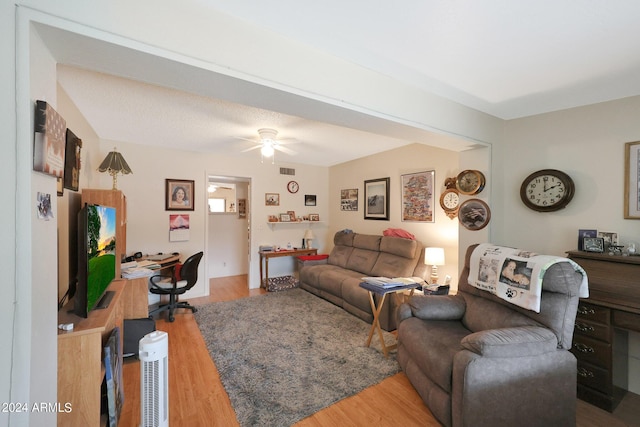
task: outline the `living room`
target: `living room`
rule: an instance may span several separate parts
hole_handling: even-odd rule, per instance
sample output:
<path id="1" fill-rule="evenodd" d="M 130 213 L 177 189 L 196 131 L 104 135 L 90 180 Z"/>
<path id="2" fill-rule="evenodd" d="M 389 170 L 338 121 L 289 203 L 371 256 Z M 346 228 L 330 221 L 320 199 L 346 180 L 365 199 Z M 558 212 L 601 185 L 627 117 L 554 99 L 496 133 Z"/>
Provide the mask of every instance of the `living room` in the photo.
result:
<path id="1" fill-rule="evenodd" d="M 635 222 L 623 219 L 624 143 L 639 140 L 640 127 L 637 121 L 640 97 L 623 95 L 617 100 L 511 120 L 502 120 L 436 99 L 432 101 L 428 125 L 487 144 L 487 148 L 457 153 L 453 157 L 439 150 L 421 146 L 399 149 L 406 163 L 385 164 L 384 154 L 328 168 L 295 165 L 303 191 L 318 195 L 317 213 L 326 224 L 318 230 L 317 242 L 321 250 L 328 249 L 330 236 L 339 229 L 350 228 L 362 232 L 379 232 L 388 226 L 406 227 L 399 220 L 399 178 L 402 173 L 437 169 L 437 195 L 442 191 L 444 179 L 467 167 L 482 169 L 487 174 L 488 187 L 481 195 L 490 204 L 492 215 L 490 226 L 479 232 L 470 232 L 457 227 L 443 235 L 434 229 L 417 233 L 428 243 L 438 243 L 448 248 L 447 265 L 441 270 L 457 278 L 457 254 L 476 241 L 490 241 L 559 255 L 576 248 L 578 228 L 589 228 L 617 232 L 623 245 L 639 239 Z M 32 271 L 29 280 L 17 272 L 15 295 L 2 304 L 8 322 L 16 325 L 13 335 L 14 347 L 2 353 L 3 378 L 14 378 L 2 390 L 3 401 L 15 400 L 46 401 L 55 400 L 55 367 L 48 356 L 55 347 L 55 310 L 48 301 L 57 300 L 57 264 L 49 249 L 56 246 L 56 228 L 31 220 L 32 197 L 16 200 L 17 221 L 6 212 L 6 236 L 16 236 L 17 242 L 35 242 L 16 250 L 19 255 L 6 257 L 6 271 Z M 165 178 L 193 179 L 203 189 L 206 172 L 212 172 L 208 162 L 197 154 L 179 150 L 155 149 L 151 161 L 149 151 L 131 142 L 118 142 L 117 147 L 134 169 L 134 174 L 120 179 L 119 186 L 127 195 L 131 220 L 128 246 L 148 250 L 191 252 L 203 247 L 204 215 L 193 217 L 190 242 L 174 246 L 167 246 L 167 215 L 163 208 Z M 14 130 L 19 149 L 10 144 L 7 153 L 18 153 L 18 172 L 7 179 L 8 183 L 17 182 L 18 193 L 29 195 L 44 189 L 55 195 L 55 183 L 30 171 L 30 104 L 36 99 L 57 100 L 56 105 L 87 143 L 87 160 L 83 167 L 82 184 L 84 188 L 110 188 L 110 178 L 94 171 L 97 165 L 113 147 L 113 142 L 98 139 L 56 85 L 56 61 L 35 33 L 30 45 L 18 50 L 16 65 L 24 64 L 31 53 L 36 76 L 32 84 L 7 72 L 8 93 L 18 90 L 24 96 L 2 104 L 12 112 L 18 104 L 21 115 L 17 126 L 10 113 L 2 119 L 6 129 Z M 14 5 L 3 5 L 4 34 L 9 41 L 16 40 L 13 29 L 17 29 L 22 41 L 29 36 L 32 22 L 57 25 L 80 34 L 98 28 L 127 39 L 142 39 L 148 44 L 179 52 L 183 46 L 191 46 L 198 58 L 223 54 L 205 49 L 198 50 L 193 40 L 169 40 L 152 23 L 143 5 L 120 5 L 144 35 L 108 17 L 108 13 L 96 14 L 81 7 L 58 7 L 39 2 L 29 2 L 36 10 L 23 7 L 16 22 Z M 568 172 L 576 182 L 576 196 L 567 208 L 556 213 L 542 214 L 528 210 L 520 200 L 518 190 L 522 181 L 531 171 L 551 167 Z M 397 205 L 390 210 L 396 218 L 393 222 L 365 221 L 360 213 L 339 212 L 339 190 L 346 188 L 362 188 L 363 180 L 387 176 L 393 180 L 391 197 Z M 286 178 L 274 173 L 273 165 L 236 163 L 224 157 L 211 162 L 218 173 L 255 177 L 253 193 L 256 224 L 264 224 L 265 237 L 255 237 L 254 246 L 272 241 L 266 224 L 267 210 L 259 203 L 267 192 L 285 193 Z M 410 119 L 425 115 L 422 108 L 408 108 L 417 100 L 408 94 L 401 112 L 385 105 L 383 110 L 391 114 L 399 112 Z M 630 354 L 630 391 L 640 392 L 639 376 L 640 354 Z M 319 93 L 353 99 L 365 98 L 346 87 L 332 85 Z M 435 226 L 456 224 L 437 209 Z M 435 160 L 423 161 L 438 152 L 448 158 L 442 167 Z M 49 366 L 50 375 L 36 375 L 35 366 Z M 13 46 L 3 46 L 3 57 L 13 58 Z M 284 198 L 281 202 L 282 211 L 289 210 L 288 204 L 300 202 Z M 279 75 L 277 81 L 295 82 L 296 76 Z M 278 72 L 278 67 L 263 69 L 265 78 Z M 295 231 L 277 243 L 301 238 Z M 16 315 L 12 303 L 14 299 L 22 303 Z M 381 100 L 367 101 L 373 111 Z M 254 261 L 250 275 L 257 278 L 257 267 Z M 250 41 L 238 39 L 250 49 Z M 19 378 L 29 378 L 27 385 Z M 206 293 L 203 285 L 197 292 Z M 456 112 L 446 115 L 443 110 Z"/>

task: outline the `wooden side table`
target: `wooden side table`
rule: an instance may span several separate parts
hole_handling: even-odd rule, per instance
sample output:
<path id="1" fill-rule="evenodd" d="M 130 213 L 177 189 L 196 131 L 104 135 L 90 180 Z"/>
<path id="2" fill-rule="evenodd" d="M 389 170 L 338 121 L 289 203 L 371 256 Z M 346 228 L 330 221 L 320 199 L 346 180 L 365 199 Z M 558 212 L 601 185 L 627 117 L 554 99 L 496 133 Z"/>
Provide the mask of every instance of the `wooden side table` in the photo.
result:
<path id="1" fill-rule="evenodd" d="M 410 296 L 413 295 L 414 291 L 421 287 L 417 283 L 386 288 L 370 284 L 371 283 L 362 282 L 359 286 L 369 291 L 369 297 L 373 315 L 373 321 L 366 343 L 366 347 L 370 346 L 373 335 L 377 331 L 383 352 L 385 357 L 388 357 L 389 351 L 397 348 L 397 343 L 390 346 L 385 345 L 382 329 L 379 322 L 379 317 L 385 301 L 387 294 L 393 293 L 393 294 L 399 304 L 399 293 L 410 289 Z M 378 305 L 375 302 L 374 294 L 382 296 Z"/>
<path id="2" fill-rule="evenodd" d="M 297 249 L 274 251 L 259 251 L 260 259 L 260 287 L 264 287 L 267 288 L 268 276 L 268 266 L 270 258 L 281 257 L 296 256 L 313 255 L 317 255 L 317 249 L 312 248 L 310 249 Z M 265 264 L 264 271 L 264 279 L 263 276 L 263 259 Z"/>

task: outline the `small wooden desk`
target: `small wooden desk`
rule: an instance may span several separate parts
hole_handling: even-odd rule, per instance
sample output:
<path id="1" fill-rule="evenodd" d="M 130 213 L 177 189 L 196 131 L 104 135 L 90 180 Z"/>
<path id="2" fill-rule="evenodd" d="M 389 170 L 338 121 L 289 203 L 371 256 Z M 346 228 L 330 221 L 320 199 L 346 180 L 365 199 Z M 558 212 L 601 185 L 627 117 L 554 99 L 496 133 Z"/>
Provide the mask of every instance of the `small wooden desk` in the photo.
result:
<path id="1" fill-rule="evenodd" d="M 280 257 L 317 255 L 317 249 L 310 248 L 312 249 L 294 249 L 290 250 L 270 251 L 259 251 L 260 259 L 260 287 L 267 287 L 268 277 L 268 269 L 269 259 L 272 258 Z M 263 276 L 263 259 L 265 264 L 264 273 L 264 279 Z"/>
<path id="2" fill-rule="evenodd" d="M 394 294 L 395 298 L 398 298 L 398 293 L 406 290 L 410 290 L 410 296 L 413 295 L 415 289 L 420 288 L 420 285 L 416 283 L 400 286 L 396 286 L 391 288 L 385 288 L 364 282 L 359 285 L 368 291 L 373 315 L 373 322 L 366 342 L 366 346 L 369 347 L 374 333 L 377 330 L 383 352 L 385 357 L 388 358 L 388 351 L 397 348 L 397 343 L 390 346 L 385 345 L 382 329 L 379 322 L 379 316 L 385 301 L 386 295 L 390 293 Z M 378 305 L 375 304 L 374 293 L 382 296 Z"/>

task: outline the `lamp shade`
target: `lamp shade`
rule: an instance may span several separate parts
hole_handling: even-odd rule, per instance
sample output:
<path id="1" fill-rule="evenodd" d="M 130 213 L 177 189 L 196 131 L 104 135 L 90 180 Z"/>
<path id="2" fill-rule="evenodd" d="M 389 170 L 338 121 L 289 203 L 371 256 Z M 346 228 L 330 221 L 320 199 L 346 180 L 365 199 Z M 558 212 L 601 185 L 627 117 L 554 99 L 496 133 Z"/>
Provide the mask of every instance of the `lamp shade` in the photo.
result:
<path id="1" fill-rule="evenodd" d="M 439 266 L 445 265 L 445 257 L 443 248 L 431 247 L 426 247 L 425 250 L 425 258 L 424 262 L 426 265 Z"/>
<path id="2" fill-rule="evenodd" d="M 98 172 L 106 172 L 110 174 L 113 178 L 113 189 L 116 190 L 117 188 L 117 174 L 131 174 L 132 170 L 131 169 L 121 154 L 117 152 L 114 146 L 114 150 L 109 153 L 102 162 L 98 168 Z"/>
<path id="3" fill-rule="evenodd" d="M 314 239 L 315 237 L 311 229 L 307 229 L 305 232 L 304 237 L 304 239 Z"/>

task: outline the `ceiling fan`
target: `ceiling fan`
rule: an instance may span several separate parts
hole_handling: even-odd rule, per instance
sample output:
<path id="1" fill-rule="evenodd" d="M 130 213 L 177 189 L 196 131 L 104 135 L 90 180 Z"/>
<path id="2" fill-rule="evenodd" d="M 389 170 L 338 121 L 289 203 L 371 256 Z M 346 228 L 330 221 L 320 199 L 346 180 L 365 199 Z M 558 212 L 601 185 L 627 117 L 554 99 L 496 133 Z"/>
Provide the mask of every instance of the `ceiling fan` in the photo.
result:
<path id="1" fill-rule="evenodd" d="M 298 153 L 284 146 L 287 142 L 277 139 L 277 130 L 266 128 L 262 128 L 257 131 L 260 138 L 256 145 L 250 148 L 244 150 L 241 152 L 246 152 L 257 149 L 260 149 L 262 157 L 270 158 L 274 156 L 276 150 L 283 152 L 290 155 L 294 155 Z M 244 138 L 240 138 L 250 141 L 255 142 L 255 140 Z"/>

